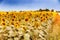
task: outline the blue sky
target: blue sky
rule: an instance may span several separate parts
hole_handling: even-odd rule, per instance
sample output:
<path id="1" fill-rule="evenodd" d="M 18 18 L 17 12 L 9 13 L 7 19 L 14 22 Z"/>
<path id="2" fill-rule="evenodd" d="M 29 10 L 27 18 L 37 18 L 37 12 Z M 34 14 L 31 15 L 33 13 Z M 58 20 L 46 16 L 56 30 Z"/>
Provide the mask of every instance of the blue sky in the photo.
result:
<path id="1" fill-rule="evenodd" d="M 0 0 L 0 10 L 5 11 L 10 11 L 14 10 L 12 11 L 23 10 L 36 10 L 41 8 L 42 9 L 47 9 L 45 8 L 51 9 L 60 10 L 60 0 Z"/>

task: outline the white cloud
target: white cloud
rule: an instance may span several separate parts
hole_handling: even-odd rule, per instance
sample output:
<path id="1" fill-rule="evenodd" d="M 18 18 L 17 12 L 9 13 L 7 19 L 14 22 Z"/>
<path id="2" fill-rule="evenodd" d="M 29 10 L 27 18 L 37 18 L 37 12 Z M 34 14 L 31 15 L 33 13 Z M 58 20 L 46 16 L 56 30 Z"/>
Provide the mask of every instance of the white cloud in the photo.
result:
<path id="1" fill-rule="evenodd" d="M 46 2 L 58 2 L 58 0 L 33 0 L 36 2 L 43 2 L 41 1 Z"/>

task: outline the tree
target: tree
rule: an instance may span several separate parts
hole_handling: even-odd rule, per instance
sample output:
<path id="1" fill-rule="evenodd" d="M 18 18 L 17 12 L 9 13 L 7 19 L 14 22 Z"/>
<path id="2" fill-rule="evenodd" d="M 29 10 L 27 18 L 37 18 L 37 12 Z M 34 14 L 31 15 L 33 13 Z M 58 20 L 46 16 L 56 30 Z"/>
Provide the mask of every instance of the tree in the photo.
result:
<path id="1" fill-rule="evenodd" d="M 53 12 L 54 10 L 55 9 L 50 10 Z"/>

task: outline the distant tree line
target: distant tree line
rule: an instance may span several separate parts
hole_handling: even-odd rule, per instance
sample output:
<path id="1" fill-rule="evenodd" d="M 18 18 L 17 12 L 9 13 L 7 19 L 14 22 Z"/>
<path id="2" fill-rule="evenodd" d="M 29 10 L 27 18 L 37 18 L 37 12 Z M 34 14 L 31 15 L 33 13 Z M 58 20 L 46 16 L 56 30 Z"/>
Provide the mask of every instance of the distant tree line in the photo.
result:
<path id="1" fill-rule="evenodd" d="M 39 9 L 39 11 L 51 11 L 48 9 Z M 54 10 L 55 9 L 50 10 L 53 12 Z"/>

